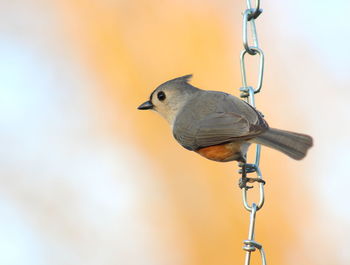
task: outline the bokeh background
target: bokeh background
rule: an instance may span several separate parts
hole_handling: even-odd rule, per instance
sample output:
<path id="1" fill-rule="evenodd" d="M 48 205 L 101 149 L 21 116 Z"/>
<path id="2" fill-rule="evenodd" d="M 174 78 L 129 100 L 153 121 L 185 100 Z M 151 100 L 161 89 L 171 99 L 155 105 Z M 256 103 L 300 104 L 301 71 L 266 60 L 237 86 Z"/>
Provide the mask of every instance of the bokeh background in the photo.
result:
<path id="1" fill-rule="evenodd" d="M 0 265 L 65 265 L 69 264 L 172 265 L 243 264 L 242 241 L 247 238 L 249 215 L 242 206 L 236 163 L 215 163 L 185 150 L 175 142 L 166 122 L 155 113 L 137 111 L 136 107 L 145 100 L 156 86 L 169 79 L 191 73 L 195 74 L 191 84 L 204 89 L 219 90 L 238 95 L 241 84 L 239 69 L 239 54 L 242 48 L 241 15 L 245 8 L 245 1 L 171 0 L 0 0 Z M 266 66 L 262 93 L 256 96 L 257 106 L 265 115 L 271 126 L 311 134 L 316 144 L 303 161 L 294 161 L 272 150 L 263 149 L 261 167 L 266 181 L 266 205 L 257 215 L 256 240 L 263 243 L 269 264 L 350 265 L 349 238 L 350 211 L 348 207 L 350 178 L 349 173 L 350 123 L 349 112 L 350 80 L 349 69 L 350 53 L 346 45 L 350 40 L 350 28 L 347 18 L 350 5 L 348 1 L 267 1 L 262 1 L 263 14 L 257 22 L 260 45 L 265 52 Z M 255 57 L 248 66 L 250 83 L 255 83 Z M 259 264 L 258 254 L 252 260 Z"/>

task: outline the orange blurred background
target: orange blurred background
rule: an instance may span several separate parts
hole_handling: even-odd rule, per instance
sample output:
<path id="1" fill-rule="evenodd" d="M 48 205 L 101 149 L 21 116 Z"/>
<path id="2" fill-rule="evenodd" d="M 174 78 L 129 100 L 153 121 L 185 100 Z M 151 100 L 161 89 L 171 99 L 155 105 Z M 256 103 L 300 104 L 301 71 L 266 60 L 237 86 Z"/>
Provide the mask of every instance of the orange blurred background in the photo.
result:
<path id="1" fill-rule="evenodd" d="M 71 264 L 170 265 L 243 264 L 245 254 L 241 242 L 248 237 L 249 214 L 243 207 L 238 183 L 237 164 L 212 162 L 186 150 L 176 143 L 166 122 L 153 112 L 138 112 L 137 106 L 146 100 L 153 89 L 166 80 L 193 72 L 192 84 L 203 89 L 226 91 L 238 96 L 240 85 L 239 54 L 242 48 L 241 15 L 245 8 L 245 1 L 214 1 L 96 0 L 84 1 L 2 0 L 0 11 L 1 49 L 0 72 L 1 164 L 0 207 L 0 265 L 33 264 Z M 350 214 L 347 209 L 349 176 L 347 172 L 350 124 L 348 102 L 350 78 L 348 74 L 349 52 L 341 44 L 350 40 L 350 30 L 345 21 L 348 2 L 340 1 L 344 9 L 338 10 L 338 4 L 297 1 L 290 2 L 262 1 L 264 12 L 256 23 L 260 42 L 266 58 L 263 92 L 256 96 L 257 106 L 265 115 L 271 126 L 310 134 L 314 137 L 315 145 L 304 160 L 296 162 L 277 152 L 263 148 L 261 168 L 267 182 L 265 207 L 257 213 L 256 240 L 263 244 L 269 264 L 349 264 L 348 242 Z M 254 69 L 248 73 L 250 84 L 256 82 Z M 253 264 L 260 264 L 257 254 L 253 254 Z M 248 66 L 249 71 L 256 67 L 253 59 Z"/>

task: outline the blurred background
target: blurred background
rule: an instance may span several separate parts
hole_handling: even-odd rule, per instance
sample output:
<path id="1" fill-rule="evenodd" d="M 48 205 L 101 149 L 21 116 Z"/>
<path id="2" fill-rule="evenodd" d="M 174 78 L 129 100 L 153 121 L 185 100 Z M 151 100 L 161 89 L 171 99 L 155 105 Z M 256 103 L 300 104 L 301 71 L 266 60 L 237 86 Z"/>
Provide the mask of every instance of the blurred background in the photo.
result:
<path id="1" fill-rule="evenodd" d="M 134 0 L 0 0 L 0 265 L 64 265 L 68 264 L 175 265 L 243 264 L 244 256 L 242 241 L 248 237 L 249 214 L 242 206 L 236 163 L 214 163 L 186 150 L 176 143 L 166 122 L 154 112 L 141 112 L 136 109 L 160 83 L 178 76 L 194 73 L 192 84 L 203 89 L 226 91 L 238 96 L 240 85 L 239 55 L 242 48 L 242 12 L 246 9 L 245 1 L 175 0 Z M 350 84 L 349 66 L 350 54 L 346 46 L 350 39 L 350 28 L 347 18 L 350 5 L 349 1 L 278 1 L 266 0 L 261 3 L 264 12 L 256 22 L 260 44 L 266 58 L 263 90 L 256 98 L 257 106 L 265 115 L 271 126 L 313 135 L 315 144 L 304 161 L 294 161 L 279 153 L 263 148 L 261 167 L 266 182 L 266 205 L 257 215 L 256 240 L 264 245 L 269 264 L 327 264 L 341 265 L 350 264 L 349 239 L 350 213 L 348 209 L 350 128 L 349 108 Z M 255 85 L 256 58 L 250 58 L 248 82 Z M 260 265 L 258 254 L 253 254 L 253 261 Z"/>

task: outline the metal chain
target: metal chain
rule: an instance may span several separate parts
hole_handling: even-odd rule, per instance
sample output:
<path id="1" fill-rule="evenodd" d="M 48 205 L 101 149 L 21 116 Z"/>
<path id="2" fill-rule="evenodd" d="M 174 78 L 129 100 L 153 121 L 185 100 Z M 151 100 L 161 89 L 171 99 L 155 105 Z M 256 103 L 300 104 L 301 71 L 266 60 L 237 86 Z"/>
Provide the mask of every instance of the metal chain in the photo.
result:
<path id="1" fill-rule="evenodd" d="M 260 0 L 255 0 L 255 8 L 252 8 L 251 1 L 247 0 L 247 8 L 243 14 L 243 49 L 240 55 L 241 73 L 242 78 L 241 97 L 245 99 L 249 104 L 255 108 L 255 94 L 261 92 L 263 78 L 264 66 L 264 53 L 259 47 L 255 21 L 263 11 L 260 8 Z M 248 201 L 248 188 L 242 188 L 243 203 L 246 210 L 250 212 L 250 221 L 248 239 L 243 241 L 244 245 L 242 249 L 246 251 L 245 261 L 245 265 L 249 265 L 250 261 L 251 253 L 258 249 L 260 253 L 262 262 L 263 265 L 267 265 L 265 254 L 262 245 L 255 241 L 255 226 L 256 212 L 262 208 L 265 200 L 264 186 L 264 182 L 259 182 L 259 202 L 250 205 Z M 248 86 L 246 77 L 245 56 L 247 53 L 252 56 L 259 55 L 259 69 L 258 82 L 256 87 Z M 255 160 L 254 164 L 245 164 L 240 171 L 242 174 L 242 178 L 246 176 L 247 173 L 256 173 L 258 179 L 263 180 L 262 174 L 259 166 L 261 151 L 261 146 L 256 144 Z M 253 43 L 251 46 L 248 41 L 248 23 L 252 36 Z"/>

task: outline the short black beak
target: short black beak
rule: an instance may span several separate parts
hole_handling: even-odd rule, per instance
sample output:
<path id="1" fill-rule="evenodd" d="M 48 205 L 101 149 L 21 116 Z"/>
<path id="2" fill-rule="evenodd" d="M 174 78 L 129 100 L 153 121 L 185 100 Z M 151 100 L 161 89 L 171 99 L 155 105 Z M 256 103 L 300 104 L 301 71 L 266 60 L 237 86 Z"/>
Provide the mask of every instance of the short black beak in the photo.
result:
<path id="1" fill-rule="evenodd" d="M 153 104 L 149 101 L 147 101 L 145 102 L 138 107 L 139 110 L 146 110 L 151 109 L 153 108 Z"/>

